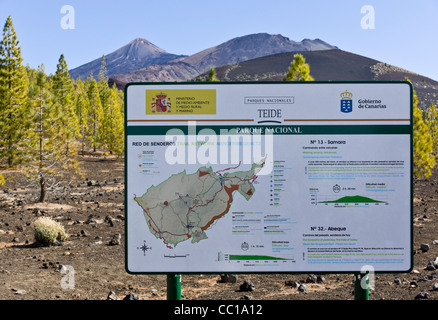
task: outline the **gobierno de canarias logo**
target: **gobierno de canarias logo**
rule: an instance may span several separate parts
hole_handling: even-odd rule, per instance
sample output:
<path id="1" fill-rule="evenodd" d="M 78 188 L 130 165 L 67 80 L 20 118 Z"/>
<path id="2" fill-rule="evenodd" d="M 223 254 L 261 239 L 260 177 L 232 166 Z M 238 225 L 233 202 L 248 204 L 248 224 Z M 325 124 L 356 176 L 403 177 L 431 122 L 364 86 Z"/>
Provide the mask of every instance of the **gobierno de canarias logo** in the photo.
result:
<path id="1" fill-rule="evenodd" d="M 349 113 L 353 111 L 353 103 L 352 98 L 353 94 L 350 92 L 346 91 L 341 93 L 340 96 L 341 96 L 340 105 L 340 111 L 344 113 Z"/>

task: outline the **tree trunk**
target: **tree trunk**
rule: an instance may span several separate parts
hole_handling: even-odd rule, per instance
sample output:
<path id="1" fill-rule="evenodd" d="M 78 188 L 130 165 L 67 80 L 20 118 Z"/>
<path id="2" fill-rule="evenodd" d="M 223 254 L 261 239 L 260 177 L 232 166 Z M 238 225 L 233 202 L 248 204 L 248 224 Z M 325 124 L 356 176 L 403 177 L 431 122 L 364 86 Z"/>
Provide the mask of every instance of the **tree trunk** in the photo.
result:
<path id="1" fill-rule="evenodd" d="M 44 177 L 41 177 L 40 182 L 40 195 L 39 202 L 43 202 L 45 201 L 46 191 L 46 186 Z"/>
<path id="2" fill-rule="evenodd" d="M 39 149 L 40 147 L 39 154 L 40 159 L 39 164 L 39 171 L 41 175 L 40 181 L 40 195 L 39 202 L 44 202 L 45 200 L 46 190 L 46 186 L 44 176 L 42 173 L 43 161 L 43 101 L 42 96 L 43 92 L 41 87 L 40 98 L 40 108 L 39 119 L 40 123 L 39 144 Z"/>

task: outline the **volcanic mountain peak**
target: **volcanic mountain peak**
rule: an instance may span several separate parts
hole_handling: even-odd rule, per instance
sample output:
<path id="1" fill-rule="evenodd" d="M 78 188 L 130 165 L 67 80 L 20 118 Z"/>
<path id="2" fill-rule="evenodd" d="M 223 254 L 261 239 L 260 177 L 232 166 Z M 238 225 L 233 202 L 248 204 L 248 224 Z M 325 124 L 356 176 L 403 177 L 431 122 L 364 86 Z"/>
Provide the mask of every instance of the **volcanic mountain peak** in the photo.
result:
<path id="1" fill-rule="evenodd" d="M 321 50 L 334 49 L 338 48 L 318 39 L 314 40 L 306 39 L 300 42 L 293 41 L 279 34 L 273 35 L 266 33 L 258 33 L 234 38 L 214 47 L 209 48 L 190 56 L 180 59 L 185 62 L 204 70 L 209 68 L 232 63 L 236 63 L 247 60 L 278 53 L 294 51 L 300 51 Z"/>
<path id="2" fill-rule="evenodd" d="M 105 56 L 107 72 L 109 76 L 117 73 L 134 71 L 143 67 L 155 64 L 166 63 L 177 58 L 184 57 L 182 56 L 169 53 L 143 38 L 136 38 L 124 46 Z M 80 76 L 82 80 L 89 76 L 91 72 L 95 75 L 99 73 L 102 57 L 100 57 L 88 63 L 69 71 L 72 78 L 76 78 Z"/>
<path id="3" fill-rule="evenodd" d="M 167 52 L 153 44 L 147 40 L 143 38 L 137 38 L 132 41 L 126 45 L 107 56 L 118 55 L 122 56 L 127 59 L 131 58 L 134 59 L 149 59 L 153 57 L 156 57 L 163 54 L 167 54 Z"/>

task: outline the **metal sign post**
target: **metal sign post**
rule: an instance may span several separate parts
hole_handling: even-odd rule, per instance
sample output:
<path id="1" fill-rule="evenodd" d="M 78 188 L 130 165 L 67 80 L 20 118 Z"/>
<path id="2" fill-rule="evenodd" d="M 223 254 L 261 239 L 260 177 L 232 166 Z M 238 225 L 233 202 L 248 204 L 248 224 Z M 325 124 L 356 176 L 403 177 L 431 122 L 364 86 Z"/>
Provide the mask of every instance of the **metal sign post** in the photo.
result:
<path id="1" fill-rule="evenodd" d="M 355 288 L 354 292 L 355 300 L 369 300 L 369 274 L 367 273 L 363 275 L 357 274 L 355 274 Z"/>
<path id="2" fill-rule="evenodd" d="M 181 300 L 181 275 L 177 274 L 167 274 L 167 300 Z"/>

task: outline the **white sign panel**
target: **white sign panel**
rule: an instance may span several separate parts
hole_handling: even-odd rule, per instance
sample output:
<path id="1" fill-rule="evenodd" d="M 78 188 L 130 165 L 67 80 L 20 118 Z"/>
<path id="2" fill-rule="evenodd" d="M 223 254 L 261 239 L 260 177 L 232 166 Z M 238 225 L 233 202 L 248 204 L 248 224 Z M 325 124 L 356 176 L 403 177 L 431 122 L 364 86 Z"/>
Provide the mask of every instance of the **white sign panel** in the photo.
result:
<path id="1" fill-rule="evenodd" d="M 280 82 L 263 83 L 141 83 L 129 84 L 125 90 L 126 106 L 126 190 L 126 270 L 131 273 L 248 273 L 359 272 L 366 266 L 377 272 L 408 272 L 412 267 L 412 89 L 408 82 Z"/>

